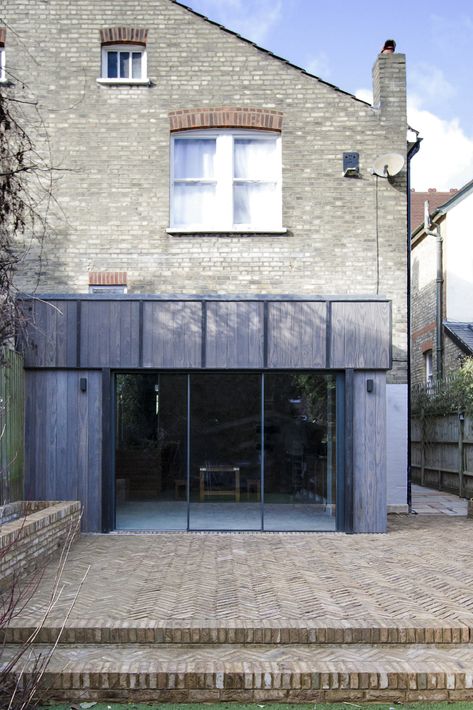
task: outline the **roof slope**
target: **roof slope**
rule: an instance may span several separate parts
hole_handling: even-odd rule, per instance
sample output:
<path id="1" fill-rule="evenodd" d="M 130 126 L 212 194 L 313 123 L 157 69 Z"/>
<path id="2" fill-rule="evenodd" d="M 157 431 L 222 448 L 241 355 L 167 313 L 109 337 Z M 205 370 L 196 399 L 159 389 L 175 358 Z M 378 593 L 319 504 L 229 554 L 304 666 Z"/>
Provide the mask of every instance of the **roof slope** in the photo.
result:
<path id="1" fill-rule="evenodd" d="M 452 339 L 466 354 L 471 355 L 473 354 L 473 323 L 463 323 L 448 321 L 444 322 L 444 327 L 447 333 Z"/>
<path id="2" fill-rule="evenodd" d="M 452 189 L 448 192 L 438 191 L 434 188 L 430 188 L 427 192 L 417 192 L 414 190 L 411 191 L 411 232 L 415 232 L 417 228 L 423 225 L 424 217 L 424 204 L 426 200 L 429 200 L 430 212 L 431 215 L 437 209 L 451 199 L 454 194 L 459 191 L 456 189 Z"/>

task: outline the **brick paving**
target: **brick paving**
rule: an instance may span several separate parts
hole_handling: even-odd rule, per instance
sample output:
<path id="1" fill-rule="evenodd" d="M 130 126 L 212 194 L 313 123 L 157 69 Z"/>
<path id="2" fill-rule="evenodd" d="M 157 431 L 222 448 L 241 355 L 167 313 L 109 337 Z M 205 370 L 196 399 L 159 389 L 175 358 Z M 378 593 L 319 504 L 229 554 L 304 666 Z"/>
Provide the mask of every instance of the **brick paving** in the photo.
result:
<path id="1" fill-rule="evenodd" d="M 71 616 L 70 623 L 87 620 L 104 624 L 115 622 L 139 622 L 148 620 L 233 622 L 239 620 L 256 622 L 326 620 L 348 623 L 367 620 L 383 622 L 422 621 L 427 625 L 441 621 L 448 625 L 460 622 L 473 626 L 473 552 L 472 519 L 444 516 L 391 516 L 388 535 L 300 534 L 201 534 L 185 533 L 142 535 L 85 535 L 72 549 L 62 580 L 64 589 L 59 602 L 49 617 L 49 624 L 61 621 L 86 569 L 90 569 Z M 23 624 L 37 620 L 45 609 L 57 567 L 53 563 L 46 568 L 41 586 L 17 622 Z"/>
<path id="2" fill-rule="evenodd" d="M 84 535 L 72 550 L 62 579 L 63 593 L 36 640 L 35 653 L 44 653 L 59 635 L 61 621 L 87 567 L 91 567 L 44 679 L 53 697 L 71 700 L 138 700 L 180 702 L 241 701 L 396 701 L 473 699 L 473 552 L 472 519 L 447 515 L 390 516 L 388 535 L 299 534 L 295 533 L 108 535 Z M 44 610 L 56 571 L 53 563 L 46 570 L 39 590 L 7 633 L 5 651 L 8 655 L 28 636 Z"/>

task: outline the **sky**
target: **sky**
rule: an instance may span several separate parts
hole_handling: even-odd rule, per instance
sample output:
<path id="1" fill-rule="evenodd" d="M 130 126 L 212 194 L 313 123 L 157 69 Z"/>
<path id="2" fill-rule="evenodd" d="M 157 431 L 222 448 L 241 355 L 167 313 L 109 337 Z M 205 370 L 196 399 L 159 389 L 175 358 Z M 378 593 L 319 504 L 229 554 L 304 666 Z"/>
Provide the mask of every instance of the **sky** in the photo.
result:
<path id="1" fill-rule="evenodd" d="M 367 0 L 182 0 L 184 4 L 235 31 L 247 38 L 364 100 L 371 101 L 371 67 L 386 38 L 396 39 L 397 51 L 407 54 L 408 122 L 423 138 L 421 150 L 412 162 L 412 186 L 417 190 L 458 188 L 473 178 L 473 0 L 398 0 L 394 2 Z"/>

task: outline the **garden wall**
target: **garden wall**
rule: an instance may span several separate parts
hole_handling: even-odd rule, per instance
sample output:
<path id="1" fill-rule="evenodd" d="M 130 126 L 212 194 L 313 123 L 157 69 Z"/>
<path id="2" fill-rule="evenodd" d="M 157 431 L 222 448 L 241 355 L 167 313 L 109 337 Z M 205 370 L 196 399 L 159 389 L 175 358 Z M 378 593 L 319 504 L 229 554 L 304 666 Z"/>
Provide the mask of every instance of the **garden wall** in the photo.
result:
<path id="1" fill-rule="evenodd" d="M 17 575 L 32 572 L 45 564 L 67 544 L 68 540 L 79 537 L 81 507 L 79 502 L 37 501 L 21 501 L 0 507 L 0 586 L 7 584 Z"/>
<path id="2" fill-rule="evenodd" d="M 424 486 L 454 493 L 460 496 L 469 498 L 473 497 L 473 419 L 464 415 L 453 414 L 440 417 L 413 418 L 411 431 L 412 453 L 411 469 L 413 482 Z"/>

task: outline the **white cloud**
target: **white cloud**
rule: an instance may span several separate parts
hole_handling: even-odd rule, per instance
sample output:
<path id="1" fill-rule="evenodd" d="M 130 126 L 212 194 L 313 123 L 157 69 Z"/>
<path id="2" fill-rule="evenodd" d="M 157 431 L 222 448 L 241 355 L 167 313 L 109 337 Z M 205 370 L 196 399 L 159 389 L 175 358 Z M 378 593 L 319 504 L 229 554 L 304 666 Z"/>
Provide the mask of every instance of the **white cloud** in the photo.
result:
<path id="1" fill-rule="evenodd" d="M 331 73 L 331 68 L 329 59 L 327 54 L 323 51 L 309 58 L 305 64 L 305 67 L 308 72 L 317 76 L 321 78 L 326 79 L 330 77 Z"/>
<path id="2" fill-rule="evenodd" d="M 282 14 L 282 0 L 202 0 L 198 5 L 191 3 L 197 11 L 207 15 L 213 20 L 221 23 L 228 28 L 257 43 L 261 44 L 281 18 Z"/>
<path id="3" fill-rule="evenodd" d="M 431 101 L 437 102 L 446 100 L 456 95 L 457 91 L 455 87 L 448 81 L 441 69 L 428 63 L 423 62 L 417 64 L 411 69 L 409 79 L 410 90 L 414 96 L 422 97 L 422 102 L 428 103 Z"/>
<path id="4" fill-rule="evenodd" d="M 408 100 L 408 121 L 411 126 L 419 131 L 422 141 L 419 153 L 413 159 L 411 165 L 411 184 L 416 190 L 424 191 L 431 187 L 446 191 L 455 187 L 459 188 L 473 178 L 473 135 L 468 135 L 462 127 L 458 118 L 444 119 L 423 107 L 424 100 L 419 96 L 412 94 Z M 357 97 L 372 103 L 372 94 L 369 90 L 363 89 L 355 93 Z"/>

